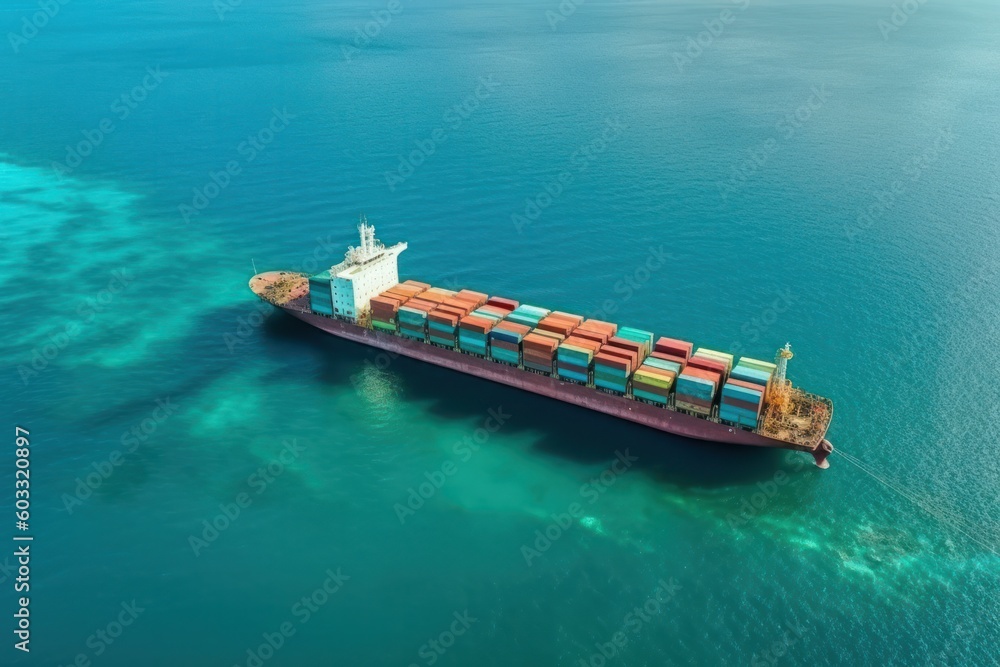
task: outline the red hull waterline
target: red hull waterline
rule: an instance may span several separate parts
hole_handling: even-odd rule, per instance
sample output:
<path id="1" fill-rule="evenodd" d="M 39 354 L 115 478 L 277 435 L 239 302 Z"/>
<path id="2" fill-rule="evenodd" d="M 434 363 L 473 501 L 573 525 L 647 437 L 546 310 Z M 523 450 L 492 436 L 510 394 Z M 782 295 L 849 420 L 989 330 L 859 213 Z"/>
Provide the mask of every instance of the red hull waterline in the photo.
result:
<path id="1" fill-rule="evenodd" d="M 522 370 L 513 366 L 364 327 L 347 321 L 314 314 L 308 309 L 308 297 L 300 297 L 278 306 L 296 318 L 335 336 L 392 353 L 416 359 L 458 372 L 489 380 L 623 419 L 665 432 L 695 439 L 729 444 L 788 449 L 810 453 L 820 468 L 829 468 L 827 458 L 834 448 L 825 438 L 814 447 L 786 442 L 717 422 L 620 396 L 604 393 L 589 387 L 563 381 L 557 378 Z"/>

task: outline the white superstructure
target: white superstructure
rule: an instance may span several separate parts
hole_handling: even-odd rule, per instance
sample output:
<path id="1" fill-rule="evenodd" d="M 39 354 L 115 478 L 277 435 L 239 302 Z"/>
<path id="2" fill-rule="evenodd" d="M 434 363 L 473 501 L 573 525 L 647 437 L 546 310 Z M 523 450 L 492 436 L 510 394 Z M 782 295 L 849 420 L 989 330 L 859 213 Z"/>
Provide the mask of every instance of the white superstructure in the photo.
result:
<path id="1" fill-rule="evenodd" d="M 375 230 L 362 215 L 358 228 L 360 237 L 360 247 L 350 247 L 345 255 L 344 261 L 330 269 L 334 315 L 354 319 L 368 307 L 370 298 L 399 283 L 397 261 L 398 255 L 408 247 L 404 241 L 387 248 L 375 238 Z"/>

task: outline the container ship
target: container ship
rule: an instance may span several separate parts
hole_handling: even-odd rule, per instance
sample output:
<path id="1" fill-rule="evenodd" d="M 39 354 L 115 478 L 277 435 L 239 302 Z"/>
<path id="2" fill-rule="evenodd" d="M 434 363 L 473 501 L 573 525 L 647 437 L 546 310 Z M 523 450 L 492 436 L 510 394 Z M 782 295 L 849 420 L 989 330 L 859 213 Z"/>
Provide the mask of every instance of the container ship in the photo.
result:
<path id="1" fill-rule="evenodd" d="M 794 387 L 786 377 L 788 361 L 794 356 L 787 342 L 771 362 L 700 347 L 681 339 L 655 336 L 652 332 L 522 303 L 517 300 L 467 289 L 449 290 L 414 280 L 399 281 L 398 257 L 408 247 L 405 242 L 387 247 L 375 238 L 375 229 L 362 217 L 359 225 L 360 245 L 348 249 L 342 262 L 314 276 L 285 270 L 255 274 L 248 285 L 258 297 L 318 329 L 345 339 L 631 421 L 661 431 L 704 441 L 794 450 L 810 453 L 820 468 L 826 468 L 833 448 L 826 436 L 833 414 L 832 401 Z"/>

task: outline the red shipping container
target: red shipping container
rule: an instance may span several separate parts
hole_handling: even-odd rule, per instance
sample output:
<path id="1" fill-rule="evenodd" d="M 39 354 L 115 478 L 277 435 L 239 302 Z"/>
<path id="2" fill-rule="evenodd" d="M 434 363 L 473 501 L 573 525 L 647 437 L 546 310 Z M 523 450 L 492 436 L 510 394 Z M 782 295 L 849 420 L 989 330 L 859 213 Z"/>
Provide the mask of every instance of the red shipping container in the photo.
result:
<path id="1" fill-rule="evenodd" d="M 738 399 L 734 399 L 729 397 L 723 397 L 722 402 L 723 405 L 728 405 L 756 412 L 759 417 L 761 408 L 761 404 L 756 404 Z"/>
<path id="2" fill-rule="evenodd" d="M 689 395 L 683 394 L 679 392 L 675 394 L 677 403 L 683 402 L 703 408 L 712 408 L 712 402 Z"/>
<path id="3" fill-rule="evenodd" d="M 766 392 L 766 387 L 758 384 L 745 381 L 734 378 L 728 379 L 726 384 L 730 384 L 760 392 L 763 394 Z"/>
<path id="4" fill-rule="evenodd" d="M 616 337 L 609 338 L 607 345 L 636 352 L 637 354 L 641 354 L 643 349 L 641 344 L 636 342 Z"/>
<path id="5" fill-rule="evenodd" d="M 670 355 L 679 356 L 686 360 L 690 357 L 693 349 L 693 343 L 676 339 L 661 337 L 656 342 L 653 349 L 658 352 L 662 352 Z"/>
<path id="6" fill-rule="evenodd" d="M 563 361 L 558 361 L 557 365 L 559 369 L 581 374 L 587 377 L 589 369 L 586 367 L 575 364 L 571 364 Z"/>
<path id="7" fill-rule="evenodd" d="M 518 343 L 512 343 L 504 341 L 497 339 L 491 339 L 491 347 L 495 348 L 502 349 L 513 352 L 520 352 Z"/>
<path id="8" fill-rule="evenodd" d="M 725 377 L 726 371 L 726 364 L 720 361 L 697 356 L 691 356 L 687 362 L 687 368 L 697 368 L 711 371 L 719 373 L 721 377 Z"/>
<path id="9" fill-rule="evenodd" d="M 493 306 L 504 309 L 509 312 L 514 310 L 520 305 L 518 301 L 501 297 L 493 296 L 486 301 L 487 305 Z"/>
<path id="10" fill-rule="evenodd" d="M 605 345 L 600 348 L 600 353 L 607 355 L 628 360 L 633 368 L 637 367 L 639 362 L 639 356 L 636 351 L 623 349 L 613 346 Z"/>
<path id="11" fill-rule="evenodd" d="M 431 287 L 429 284 L 421 282 L 416 281 L 411 279 L 412 280 L 407 280 L 402 283 L 404 285 L 419 288 L 423 290 L 427 290 Z"/>

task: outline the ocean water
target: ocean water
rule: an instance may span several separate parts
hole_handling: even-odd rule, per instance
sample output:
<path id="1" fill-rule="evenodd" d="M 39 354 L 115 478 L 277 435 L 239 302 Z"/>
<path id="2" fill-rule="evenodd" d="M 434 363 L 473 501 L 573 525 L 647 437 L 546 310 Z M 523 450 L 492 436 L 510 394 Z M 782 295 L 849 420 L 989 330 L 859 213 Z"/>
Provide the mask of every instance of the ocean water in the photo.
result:
<path id="1" fill-rule="evenodd" d="M 2 403 L 10 439 L 0 474 L 4 548 L 0 557 L 5 665 L 562 665 L 997 665 L 1000 617 L 998 264 L 1000 7 L 990 1 L 908 3 L 903 14 L 886 2 L 490 2 L 146 1 L 50 3 L 49 12 L 26 0 L 0 11 L 5 42 L 0 49 L 0 310 L 4 323 Z M 259 306 L 245 286 L 254 268 L 316 270 L 339 261 L 363 212 L 385 242 L 408 241 L 400 273 L 442 286 L 466 286 L 764 358 L 790 340 L 794 382 L 835 401 L 830 470 L 817 470 L 807 456 L 686 441 L 333 339 Z M 31 432 L 31 653 L 15 650 L 14 431 L 16 425 Z"/>

